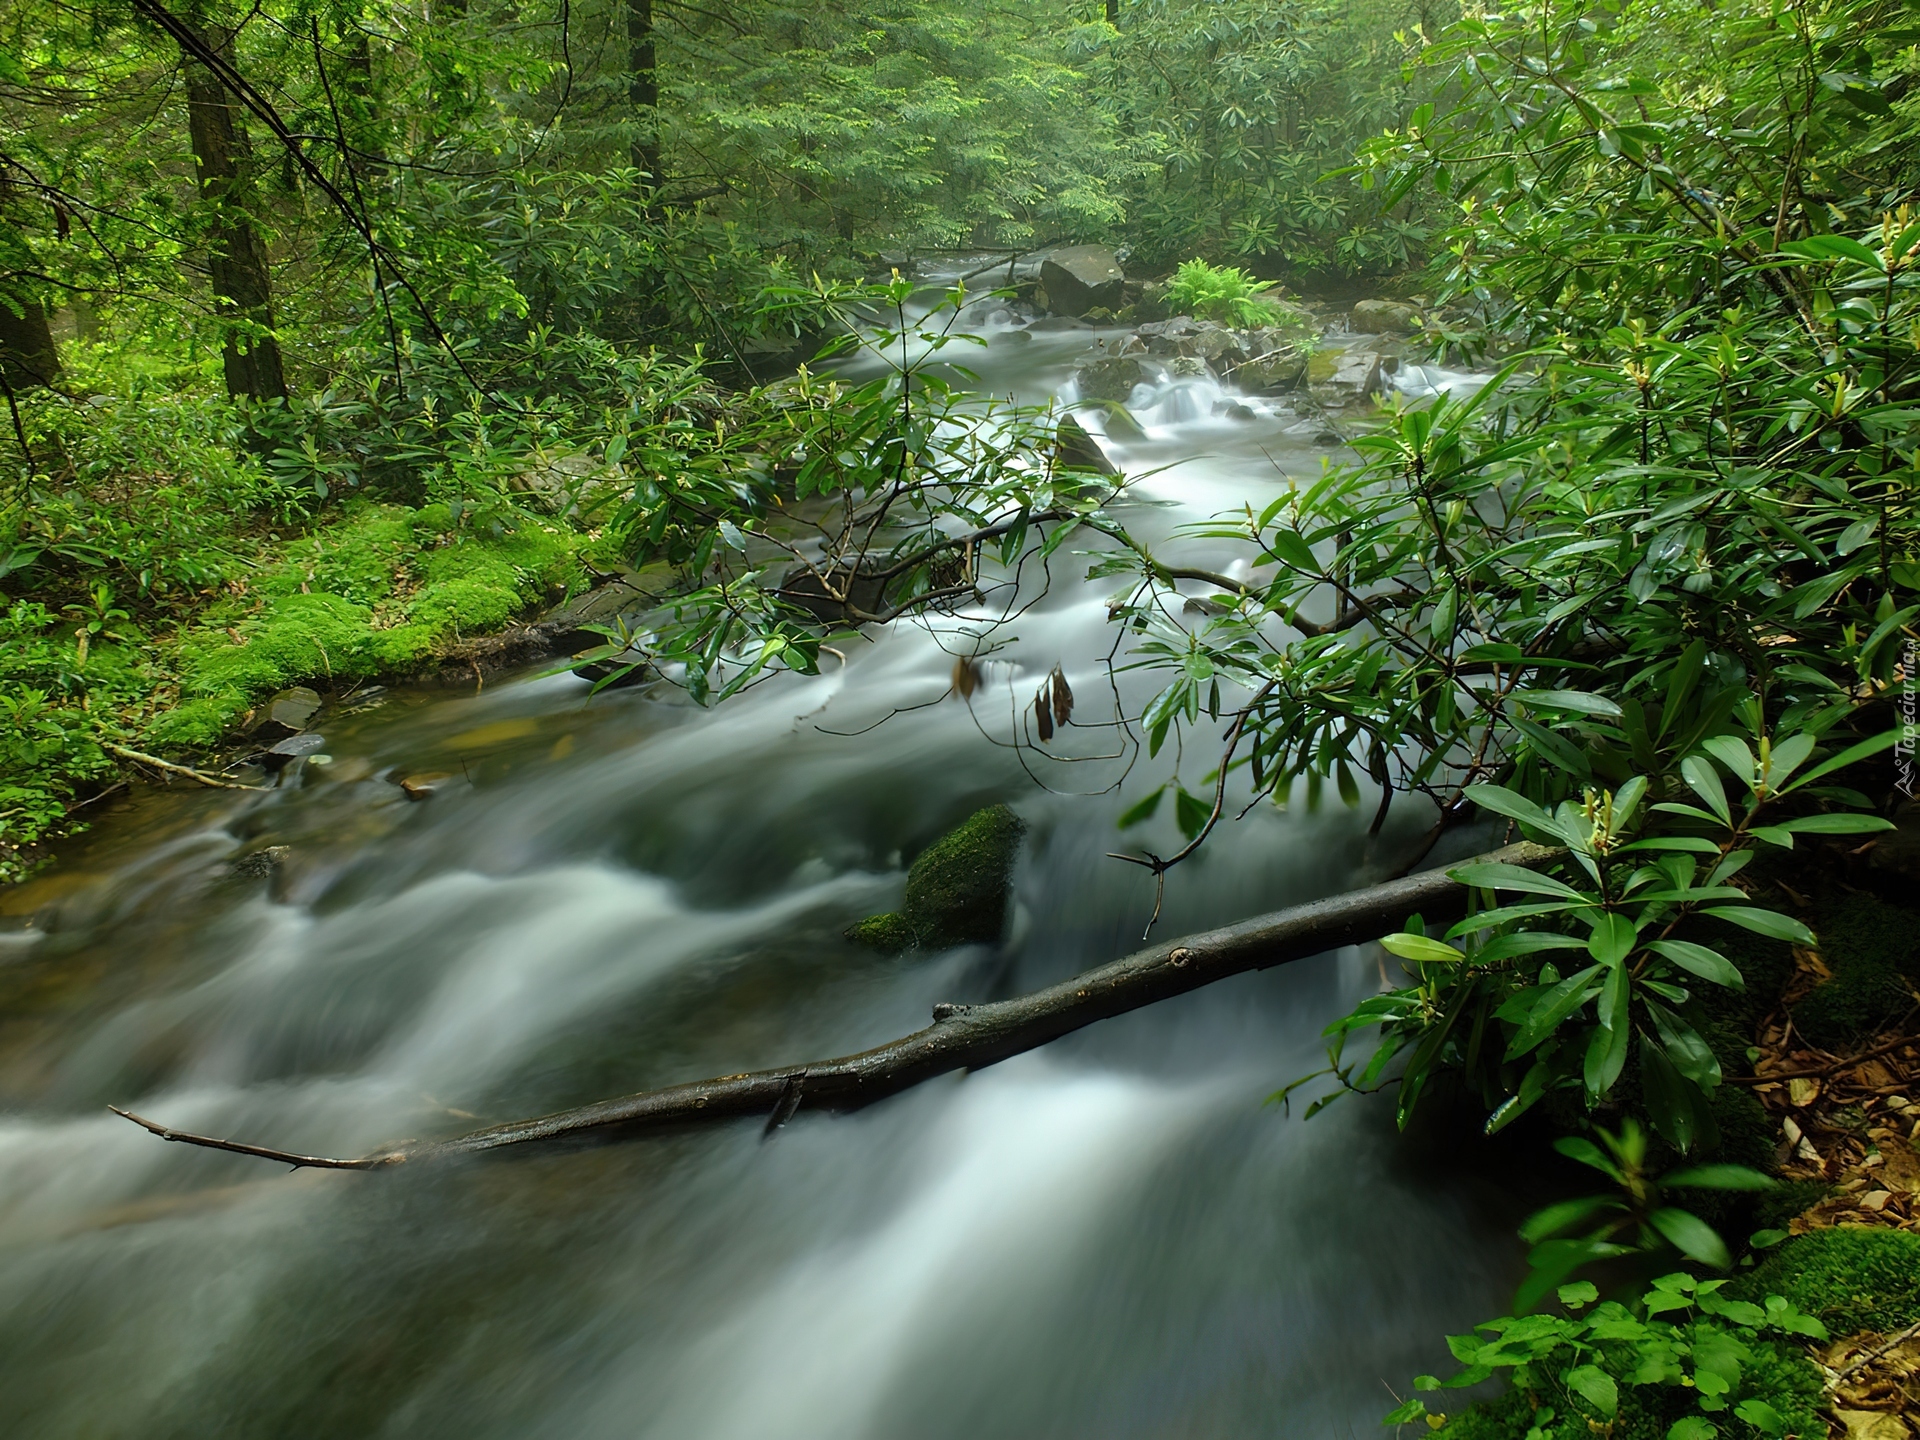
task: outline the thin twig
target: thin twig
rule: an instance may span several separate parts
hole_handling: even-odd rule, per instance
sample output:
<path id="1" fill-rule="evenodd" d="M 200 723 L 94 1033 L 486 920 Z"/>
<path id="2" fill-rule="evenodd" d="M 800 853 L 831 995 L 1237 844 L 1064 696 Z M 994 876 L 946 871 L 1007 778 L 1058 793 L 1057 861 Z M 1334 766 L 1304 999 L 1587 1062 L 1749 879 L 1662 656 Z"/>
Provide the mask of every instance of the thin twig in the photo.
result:
<path id="1" fill-rule="evenodd" d="M 116 1106 L 108 1105 L 110 1111 L 138 1125 L 162 1139 L 282 1162 L 296 1168 L 311 1168 L 365 1170 L 375 1169 L 394 1162 L 379 1156 L 356 1159 L 344 1159 L 304 1155 L 223 1139 L 208 1137 L 173 1129 Z"/>

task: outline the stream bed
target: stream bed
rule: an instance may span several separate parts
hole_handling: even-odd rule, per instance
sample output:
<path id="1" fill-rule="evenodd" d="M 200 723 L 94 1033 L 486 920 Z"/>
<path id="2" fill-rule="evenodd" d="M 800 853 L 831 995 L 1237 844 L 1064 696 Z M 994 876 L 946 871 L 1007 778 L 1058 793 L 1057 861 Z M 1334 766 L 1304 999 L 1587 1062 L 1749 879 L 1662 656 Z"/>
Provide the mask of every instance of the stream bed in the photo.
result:
<path id="1" fill-rule="evenodd" d="M 1308 1124 L 1262 1101 L 1322 1060 L 1321 1026 L 1381 983 L 1378 956 L 1353 950 L 1235 981 L 1101 1025 L 980 1073 L 939 1080 L 850 1117 L 803 1114 L 766 1142 L 755 1124 L 382 1174 L 300 1171 L 159 1141 L 106 1112 L 113 1103 L 180 1127 L 309 1153 L 352 1154 L 687 1079 L 847 1053 L 921 1027 L 935 1002 L 999 999 L 1135 949 L 1154 901 L 1146 872 L 1105 856 L 1126 841 L 1174 849 L 1170 814 L 1121 837 L 1116 817 L 1166 774 L 1143 758 L 1118 789 L 1105 587 L 1063 556 L 1050 594 L 1011 626 L 970 705 L 944 695 L 968 617 L 892 627 L 813 678 L 787 676 L 707 712 L 652 687 L 599 693 L 564 673 L 461 691 L 405 692 L 324 719 L 330 761 L 262 793 L 168 790 L 114 802 L 56 868 L 0 901 L 0 1390 L 9 1437 L 407 1437 L 411 1440 L 1092 1440 L 1371 1436 L 1413 1374 L 1444 1364 L 1443 1335 L 1503 1309 L 1518 1268 L 1509 1208 L 1470 1173 L 1396 1138 L 1387 1100 L 1341 1102 Z M 1184 380 L 1134 406 L 1144 432 L 1117 457 L 1143 479 L 1126 522 L 1149 535 L 1272 496 L 1322 465 L 1314 425 L 1269 402 L 1231 419 L 1217 384 Z M 1416 820 L 1369 840 L 1370 812 L 1256 809 L 1169 878 L 1161 939 L 1349 888 L 1386 873 Z M 848 923 L 897 903 L 907 861 L 977 807 L 1003 800 L 1028 822 L 1005 946 L 882 957 L 841 937 Z M 1066 392 L 1089 333 L 1001 328 L 971 364 L 985 388 L 1032 404 Z M 1057 760 L 1012 748 L 1012 713 L 1058 663 L 1082 701 Z M 389 781 L 397 769 L 452 777 L 419 803 Z M 285 845 L 272 875 L 235 875 L 234 860 Z M 1168 542 L 1187 564 L 1226 565 L 1205 543 Z"/>

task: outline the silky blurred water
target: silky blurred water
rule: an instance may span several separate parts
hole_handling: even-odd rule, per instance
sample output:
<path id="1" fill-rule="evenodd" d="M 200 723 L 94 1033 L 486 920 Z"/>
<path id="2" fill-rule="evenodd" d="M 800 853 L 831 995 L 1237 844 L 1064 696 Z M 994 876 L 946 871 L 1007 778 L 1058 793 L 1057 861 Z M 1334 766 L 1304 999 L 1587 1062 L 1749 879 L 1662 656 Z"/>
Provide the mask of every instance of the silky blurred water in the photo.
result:
<path id="1" fill-rule="evenodd" d="M 680 1080 L 844 1053 L 920 1027 L 934 1002 L 989 999 L 1055 980 L 1133 949 L 1153 903 L 1145 872 L 1105 857 L 1124 841 L 1173 849 L 1170 817 L 1120 836 L 1115 819 L 1168 772 L 1143 758 L 1123 783 L 1109 674 L 1108 582 L 1083 582 L 1085 558 L 1055 566 L 1053 593 L 1010 627 L 971 706 L 940 696 L 975 624 L 962 615 L 876 637 L 815 678 L 785 677 L 710 712 L 647 689 L 594 695 L 569 676 L 409 696 L 326 723 L 331 763 L 263 795 L 170 792 L 113 815 L 55 871 L 8 899 L 0 957 L 0 1383 L 9 1437 L 656 1437 L 660 1440 L 899 1440 L 1370 1435 L 1413 1373 L 1443 1363 L 1442 1334 L 1502 1308 L 1516 1263 L 1504 1215 L 1459 1172 L 1403 1148 L 1379 1103 L 1347 1102 L 1306 1124 L 1261 1102 L 1320 1059 L 1320 1027 L 1380 982 L 1377 957 L 1353 951 L 1233 981 L 843 1118 L 803 1115 L 767 1143 L 754 1125 L 386 1174 L 299 1172 L 159 1141 L 106 1113 L 111 1102 L 184 1127 L 305 1151 L 349 1154 Z M 1119 451 L 1141 480 L 1126 522 L 1194 565 L 1226 566 L 1231 553 L 1169 538 L 1177 525 L 1274 496 L 1322 463 L 1300 416 L 1190 380 L 1136 398 L 1141 434 Z M 1370 841 L 1363 814 L 1260 808 L 1169 878 L 1162 937 L 1352 887 L 1392 866 L 1416 820 Z M 846 943 L 844 926 L 895 902 L 911 855 L 980 805 L 1005 800 L 1029 823 L 1006 946 L 885 958 Z M 1000 322 L 974 366 L 986 387 L 1031 403 L 1065 393 L 1086 332 L 1021 333 Z M 1056 759 L 1013 748 L 1013 712 L 1058 662 L 1081 700 Z M 291 848 L 274 881 L 234 878 L 233 857 L 272 843 Z M 384 777 L 395 769 L 448 771 L 448 786 L 417 805 Z M 1211 763 L 1196 751 L 1182 763 L 1191 786 Z"/>

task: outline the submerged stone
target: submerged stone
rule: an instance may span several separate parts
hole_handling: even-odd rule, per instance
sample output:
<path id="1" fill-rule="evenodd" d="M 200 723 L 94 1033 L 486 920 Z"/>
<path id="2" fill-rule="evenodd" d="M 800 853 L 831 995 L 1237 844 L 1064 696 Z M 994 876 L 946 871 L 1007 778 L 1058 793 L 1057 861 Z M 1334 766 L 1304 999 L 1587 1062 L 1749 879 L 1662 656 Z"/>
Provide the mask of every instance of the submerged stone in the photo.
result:
<path id="1" fill-rule="evenodd" d="M 901 909 L 858 922 L 845 933 L 849 939 L 890 953 L 910 948 L 941 949 L 966 944 L 995 944 L 1004 934 L 1012 874 L 1025 824 L 1005 804 L 986 807 L 933 843 L 914 862 L 909 872 Z"/>

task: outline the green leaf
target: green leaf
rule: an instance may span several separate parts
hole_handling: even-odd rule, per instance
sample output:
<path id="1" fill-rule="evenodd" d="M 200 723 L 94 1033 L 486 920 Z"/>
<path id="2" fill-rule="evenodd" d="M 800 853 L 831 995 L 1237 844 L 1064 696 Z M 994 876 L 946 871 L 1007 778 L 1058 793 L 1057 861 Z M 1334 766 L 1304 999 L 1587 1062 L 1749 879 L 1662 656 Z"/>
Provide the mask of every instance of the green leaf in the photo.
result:
<path id="1" fill-rule="evenodd" d="M 1612 1419 L 1618 1412 L 1619 1399 L 1617 1386 L 1613 1377 L 1595 1365 L 1584 1365 L 1572 1369 L 1566 1377 L 1568 1385 L 1597 1409 L 1606 1419 Z"/>
<path id="2" fill-rule="evenodd" d="M 1724 824 L 1731 825 L 1731 812 L 1719 775 L 1708 761 L 1698 755 L 1686 757 L 1681 763 L 1682 776 L 1688 785 L 1702 800 L 1713 814 Z"/>
<path id="3" fill-rule="evenodd" d="M 1813 933 L 1802 923 L 1773 911 L 1750 907 L 1706 907 L 1701 913 L 1717 917 L 1767 937 L 1808 946 L 1816 944 Z"/>
<path id="4" fill-rule="evenodd" d="M 1466 958 L 1463 952 L 1450 945 L 1423 935 L 1407 933 L 1397 933 L 1382 937 L 1380 944 L 1391 953 L 1402 958 L 1424 963 L 1458 963 Z"/>
<path id="5" fill-rule="evenodd" d="M 1781 789 L 1781 793 L 1801 787 L 1899 744 L 1903 731 L 1897 728 L 1859 743 L 1821 764 Z"/>
<path id="6" fill-rule="evenodd" d="M 1213 807 L 1209 802 L 1190 794 L 1182 788 L 1176 790 L 1175 805 L 1177 823 L 1186 839 L 1191 840 L 1197 836 L 1211 818 Z"/>
<path id="7" fill-rule="evenodd" d="M 1662 1185 L 1733 1191 L 1765 1191 L 1778 1188 L 1778 1182 L 1760 1172 L 1738 1164 L 1709 1164 L 1670 1172 L 1662 1177 Z"/>
<path id="8" fill-rule="evenodd" d="M 1561 1304 L 1570 1309 L 1576 1309 L 1598 1300 L 1598 1289 L 1590 1282 L 1582 1281 L 1559 1287 L 1558 1298 Z"/>
<path id="9" fill-rule="evenodd" d="M 1648 948 L 1692 974 L 1716 984 L 1735 989 L 1744 989 L 1744 980 L 1738 969 L 1715 950 L 1692 942 L 1667 940 L 1650 942 Z"/>
<path id="10" fill-rule="evenodd" d="M 1734 1407 L 1734 1414 L 1767 1436 L 1783 1436 L 1786 1430 L 1786 1422 L 1776 1409 L 1765 1401 L 1756 1397 L 1745 1400 Z"/>
<path id="11" fill-rule="evenodd" d="M 1723 764 L 1741 782 L 1752 790 L 1757 778 L 1757 762 L 1746 743 L 1735 736 L 1715 736 L 1702 741 L 1702 747 Z"/>
<path id="12" fill-rule="evenodd" d="M 1617 703 L 1602 696 L 1586 692 L 1562 690 L 1541 690 L 1537 691 L 1514 691 L 1510 698 L 1528 707 L 1614 719 L 1620 718 L 1623 712 Z"/>
<path id="13" fill-rule="evenodd" d="M 1568 977 L 1550 990 L 1536 1002 L 1525 1023 L 1510 1043 L 1506 1053 L 1507 1060 L 1513 1060 L 1537 1047 L 1570 1015 L 1587 1002 L 1599 989 L 1590 983 L 1602 968 L 1596 964 Z"/>
<path id="14" fill-rule="evenodd" d="M 1594 959 L 1602 965 L 1617 966 L 1633 951 L 1638 938 L 1638 927 L 1624 915 L 1608 912 L 1595 917 L 1588 947 Z"/>
<path id="15" fill-rule="evenodd" d="M 1666 1440 L 1716 1440 L 1718 1433 L 1714 1426 L 1704 1418 L 1696 1415 L 1684 1417 L 1674 1422 L 1667 1432 Z"/>
<path id="16" fill-rule="evenodd" d="M 1143 799 L 1127 809 L 1118 820 L 1118 828 L 1124 830 L 1142 823 L 1153 816 L 1157 811 L 1165 793 L 1165 786 L 1155 790 Z"/>
<path id="17" fill-rule="evenodd" d="M 1652 1227 L 1689 1258 L 1718 1269 L 1727 1269 L 1732 1262 L 1724 1243 L 1712 1227 L 1689 1212 L 1674 1207 L 1663 1207 L 1652 1212 L 1647 1218 Z"/>
<path id="18" fill-rule="evenodd" d="M 1476 784 L 1466 788 L 1464 795 L 1477 806 L 1533 827 L 1557 832 L 1557 828 L 1549 815 L 1532 801 L 1510 790 L 1490 784 Z"/>
<path id="19" fill-rule="evenodd" d="M 1462 883 L 1480 888 L 1536 894 L 1591 904 L 1587 897 L 1564 882 L 1514 865 L 1497 862 L 1484 862 L 1456 867 L 1447 872 L 1450 877 Z"/>
<path id="20" fill-rule="evenodd" d="M 1834 813 L 1801 817 L 1783 822 L 1777 827 L 1790 833 L 1807 834 L 1853 834 L 1889 831 L 1897 828 L 1891 821 L 1872 815 Z"/>

